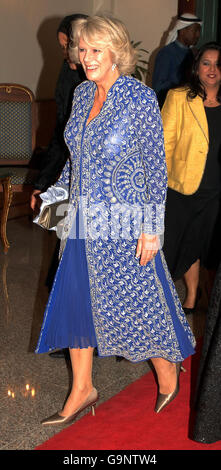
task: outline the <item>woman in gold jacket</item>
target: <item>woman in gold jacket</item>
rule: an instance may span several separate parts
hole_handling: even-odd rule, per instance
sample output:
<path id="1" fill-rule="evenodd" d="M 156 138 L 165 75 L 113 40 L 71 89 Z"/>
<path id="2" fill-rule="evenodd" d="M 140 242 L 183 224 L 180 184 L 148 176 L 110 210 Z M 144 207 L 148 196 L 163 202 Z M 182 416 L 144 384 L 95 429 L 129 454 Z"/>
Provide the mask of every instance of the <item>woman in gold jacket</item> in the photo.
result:
<path id="1" fill-rule="evenodd" d="M 165 224 L 164 254 L 173 279 L 177 280 L 184 276 L 187 289 L 183 307 L 186 314 L 193 312 L 196 306 L 200 264 L 209 269 L 215 269 L 220 259 L 219 247 L 220 243 L 215 242 L 218 233 L 221 186 L 221 46 L 216 43 L 208 43 L 201 47 L 194 61 L 191 80 L 189 86 L 170 90 L 168 94 L 162 110 L 167 167 L 168 171 L 168 189 Z"/>

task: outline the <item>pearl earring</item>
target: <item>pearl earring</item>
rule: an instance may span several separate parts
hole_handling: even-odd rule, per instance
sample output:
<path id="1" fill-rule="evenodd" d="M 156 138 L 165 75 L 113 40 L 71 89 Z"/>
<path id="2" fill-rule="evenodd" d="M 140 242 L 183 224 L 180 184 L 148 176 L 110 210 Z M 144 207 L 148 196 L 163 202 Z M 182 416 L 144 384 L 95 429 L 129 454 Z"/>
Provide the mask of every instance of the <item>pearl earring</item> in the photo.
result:
<path id="1" fill-rule="evenodd" d="M 114 71 L 117 65 L 115 62 L 112 66 L 112 71 Z"/>

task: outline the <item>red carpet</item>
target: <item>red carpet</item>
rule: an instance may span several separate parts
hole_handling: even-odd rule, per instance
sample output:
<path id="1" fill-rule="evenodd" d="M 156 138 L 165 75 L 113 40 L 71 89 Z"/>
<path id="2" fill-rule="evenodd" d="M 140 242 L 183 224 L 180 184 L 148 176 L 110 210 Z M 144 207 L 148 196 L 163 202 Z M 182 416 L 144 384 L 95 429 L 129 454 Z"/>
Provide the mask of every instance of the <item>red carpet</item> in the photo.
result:
<path id="1" fill-rule="evenodd" d="M 153 410 L 155 404 L 157 389 L 153 374 L 150 372 L 124 389 L 118 394 L 96 408 L 96 416 L 94 417 L 89 413 L 73 424 L 63 430 L 37 448 L 41 450 L 164 450 L 221 450 L 221 441 L 211 444 L 200 444 L 190 439 L 193 418 L 190 403 L 194 388 L 192 377 L 196 377 L 198 361 L 197 354 L 185 361 L 183 365 L 187 369 L 186 373 L 181 372 L 180 381 L 180 391 L 176 399 L 158 415 Z"/>

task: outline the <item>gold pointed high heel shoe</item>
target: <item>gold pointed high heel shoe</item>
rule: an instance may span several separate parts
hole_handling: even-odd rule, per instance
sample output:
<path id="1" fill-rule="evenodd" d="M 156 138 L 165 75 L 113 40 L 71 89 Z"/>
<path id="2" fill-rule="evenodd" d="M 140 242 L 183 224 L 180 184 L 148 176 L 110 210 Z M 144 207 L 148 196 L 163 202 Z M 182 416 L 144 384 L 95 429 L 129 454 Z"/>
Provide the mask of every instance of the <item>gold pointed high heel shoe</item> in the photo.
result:
<path id="1" fill-rule="evenodd" d="M 79 414 L 84 410 L 89 407 L 91 407 L 92 411 L 92 415 L 95 416 L 95 406 L 98 399 L 98 393 L 97 391 L 94 387 L 92 391 L 82 405 L 71 415 L 67 416 L 63 416 L 58 412 L 47 418 L 42 421 L 41 422 L 42 425 L 61 425 L 69 423 L 74 421 Z"/>
<path id="2" fill-rule="evenodd" d="M 181 370 L 185 372 L 186 370 L 183 368 L 182 363 L 176 363 L 176 369 L 177 381 L 176 386 L 174 391 L 168 394 L 164 394 L 158 393 L 158 395 L 156 405 L 154 410 L 157 414 L 158 413 L 163 410 L 166 406 L 174 400 L 177 395 L 179 391 L 179 380 L 180 372 Z"/>

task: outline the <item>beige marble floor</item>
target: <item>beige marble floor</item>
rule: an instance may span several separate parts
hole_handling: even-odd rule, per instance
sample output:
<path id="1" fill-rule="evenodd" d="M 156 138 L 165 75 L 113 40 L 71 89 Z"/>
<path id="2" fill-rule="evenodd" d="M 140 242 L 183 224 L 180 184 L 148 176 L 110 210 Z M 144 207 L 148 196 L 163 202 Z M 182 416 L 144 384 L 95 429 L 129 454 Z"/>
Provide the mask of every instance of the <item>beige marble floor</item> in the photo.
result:
<path id="1" fill-rule="evenodd" d="M 40 423 L 41 419 L 60 409 L 67 395 L 70 384 L 70 363 L 64 359 L 52 359 L 48 354 L 36 355 L 34 351 L 39 332 L 48 295 L 47 278 L 56 244 L 55 234 L 44 231 L 35 225 L 27 216 L 8 221 L 8 236 L 11 246 L 7 255 L 0 251 L 0 327 L 1 336 L 0 357 L 0 370 L 1 374 L 0 389 L 0 411 L 1 419 L 0 450 L 32 450 L 59 430 L 51 428 L 43 428 Z M 132 364 L 127 361 L 116 362 L 115 357 L 101 358 L 94 356 L 94 384 L 99 390 L 101 403 L 117 393 L 130 383 L 151 370 L 148 363 Z M 203 330 L 205 306 L 202 301 L 199 311 L 189 318 L 190 323 L 196 335 L 201 335 Z M 184 287 L 180 280 L 176 286 L 181 299 L 184 295 Z"/>

